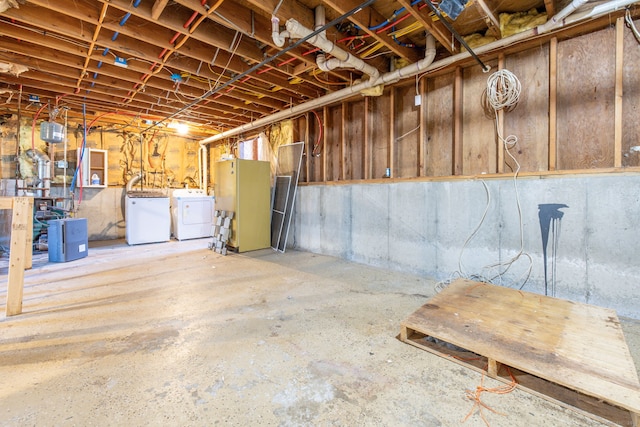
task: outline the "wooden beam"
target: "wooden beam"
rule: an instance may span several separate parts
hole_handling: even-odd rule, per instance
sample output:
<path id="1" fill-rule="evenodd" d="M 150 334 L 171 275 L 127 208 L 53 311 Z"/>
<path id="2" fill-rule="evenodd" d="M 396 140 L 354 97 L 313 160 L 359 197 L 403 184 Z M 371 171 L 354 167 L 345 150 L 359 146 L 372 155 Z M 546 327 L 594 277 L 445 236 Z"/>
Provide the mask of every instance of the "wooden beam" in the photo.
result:
<path id="1" fill-rule="evenodd" d="M 402 46 L 398 44 L 385 34 L 380 35 L 375 31 L 367 29 L 371 26 L 385 21 L 385 18 L 372 7 L 368 7 L 348 19 L 357 25 L 374 40 L 381 43 L 396 55 L 412 62 L 417 62 L 420 58 L 417 52 L 410 48 Z M 335 10 L 340 14 L 344 14 L 361 4 L 359 0 L 325 0 L 325 4 Z"/>
<path id="2" fill-rule="evenodd" d="M 500 25 L 499 21 L 491 10 L 483 0 L 476 0 L 475 4 L 479 14 L 482 16 L 488 28 L 489 33 L 493 34 L 497 39 L 501 39 L 501 34 Z"/>
<path id="3" fill-rule="evenodd" d="M 555 5 L 555 1 L 553 0 L 544 0 L 545 10 L 548 18 L 549 18 L 555 15 L 556 11 Z"/>
<path id="4" fill-rule="evenodd" d="M 505 135 L 505 127 L 504 122 L 505 118 L 504 109 L 500 109 L 497 113 L 495 126 L 496 124 L 497 140 L 497 173 L 504 173 L 505 157 L 505 146 L 504 141 L 500 139 L 499 135 Z M 504 68 L 505 56 L 502 52 L 498 57 L 498 70 L 503 70 Z"/>
<path id="5" fill-rule="evenodd" d="M 329 134 L 330 128 L 328 121 L 329 116 L 330 112 L 329 111 L 329 107 L 325 106 L 323 109 L 323 139 L 322 143 L 324 148 L 322 151 L 322 172 L 321 181 L 326 182 L 327 180 L 327 159 L 328 155 L 327 153 L 329 146 L 327 143 L 327 135 Z"/>
<path id="6" fill-rule="evenodd" d="M 463 84 L 462 67 L 456 67 L 455 73 L 454 90 L 454 104 L 453 111 L 454 115 L 453 144 L 453 154 L 452 175 L 462 175 L 462 161 L 463 157 L 462 152 L 462 144 L 463 122 L 462 118 L 463 110 Z"/>
<path id="7" fill-rule="evenodd" d="M 340 138 L 340 180 L 347 180 L 346 172 L 347 168 L 347 148 L 346 144 L 347 138 L 347 123 L 349 123 L 349 104 L 346 102 L 341 102 L 341 115 Z M 351 176 L 350 179 L 354 179 Z"/>
<path id="8" fill-rule="evenodd" d="M 453 37 L 451 32 L 439 21 L 433 21 L 430 15 L 412 7 L 410 0 L 398 0 L 398 3 L 404 7 L 414 18 L 424 26 L 427 31 L 435 37 L 437 41 L 441 43 L 449 52 L 453 53 L 458 51 L 459 47 L 457 42 Z"/>
<path id="9" fill-rule="evenodd" d="M 554 171 L 557 169 L 557 111 L 556 113 L 557 104 L 557 38 L 552 38 L 550 41 L 549 58 L 549 137 L 548 160 L 548 171 Z"/>
<path id="10" fill-rule="evenodd" d="M 372 121 L 371 102 L 370 97 L 364 97 L 364 125 L 363 162 L 364 172 L 363 179 L 371 179 L 372 175 L 372 150 L 371 135 Z"/>
<path id="11" fill-rule="evenodd" d="M 305 120 L 305 143 L 306 141 L 305 148 L 306 152 L 305 161 L 305 170 L 306 182 L 311 182 L 310 175 L 310 166 L 313 156 L 313 144 L 310 139 L 310 135 L 311 129 L 310 122 L 309 122 L 311 114 L 308 112 L 304 114 Z"/>
<path id="12" fill-rule="evenodd" d="M 13 199 L 13 209 L 11 227 L 10 254 L 7 291 L 6 316 L 12 316 L 22 313 L 22 306 L 24 282 L 24 270 L 31 266 L 32 261 L 33 207 L 33 197 L 17 197 Z"/>
<path id="13" fill-rule="evenodd" d="M 389 116 L 389 131 L 388 160 L 387 167 L 390 169 L 389 178 L 395 177 L 396 173 L 396 164 L 395 166 L 396 157 L 395 153 L 396 147 L 396 131 L 395 127 L 396 101 L 396 88 L 392 87 L 390 89 Z"/>
<path id="14" fill-rule="evenodd" d="M 152 7 L 152 9 L 151 16 L 153 20 L 158 20 L 158 19 L 164 10 L 168 3 L 168 0 L 156 0 Z"/>
<path id="15" fill-rule="evenodd" d="M 426 83 L 427 79 L 420 79 L 418 86 L 418 95 L 420 96 L 419 117 L 419 127 L 418 166 L 417 164 L 418 170 L 417 177 L 426 175 L 426 169 L 427 161 L 426 157 L 428 152 L 427 148 L 428 140 L 427 127 L 428 113 L 425 94 L 426 88 Z"/>
<path id="16" fill-rule="evenodd" d="M 615 93 L 614 146 L 614 167 L 622 167 L 622 142 L 623 120 L 623 65 L 624 43 L 624 32 L 625 26 L 624 17 L 619 17 L 616 21 L 616 52 L 615 75 Z"/>

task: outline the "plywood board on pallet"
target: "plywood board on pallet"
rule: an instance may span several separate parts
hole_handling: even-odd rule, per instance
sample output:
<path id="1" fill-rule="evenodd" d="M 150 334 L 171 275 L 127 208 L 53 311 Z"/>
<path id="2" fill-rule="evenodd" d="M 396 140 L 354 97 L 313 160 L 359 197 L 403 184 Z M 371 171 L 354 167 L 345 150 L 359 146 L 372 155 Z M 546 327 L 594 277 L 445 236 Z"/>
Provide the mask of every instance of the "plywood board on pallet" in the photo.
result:
<path id="1" fill-rule="evenodd" d="M 420 108 L 415 105 L 415 97 L 416 93 L 415 86 L 411 86 L 399 87 L 395 89 L 395 103 L 396 101 L 394 122 L 395 126 L 395 160 L 394 177 L 398 177 L 409 178 L 418 176 L 419 162 L 419 152 Z"/>
<path id="2" fill-rule="evenodd" d="M 463 279 L 455 281 L 417 310 L 401 323 L 401 338 L 408 343 L 414 331 L 446 342 L 558 385 L 601 400 L 635 414 L 640 413 L 640 382 L 615 311 L 603 308 Z"/>
<path id="3" fill-rule="evenodd" d="M 367 131 L 369 134 L 369 141 L 371 165 L 371 178 L 382 178 L 385 174 L 386 168 L 390 167 L 389 160 L 389 141 L 388 136 L 390 132 L 389 124 L 390 98 L 388 90 L 380 97 L 369 97 L 370 110 L 366 113 L 371 115 L 368 121 L 369 127 Z"/>
<path id="4" fill-rule="evenodd" d="M 345 133 L 345 139 L 344 143 L 345 175 L 345 180 L 355 180 L 364 178 L 363 160 L 364 138 L 364 115 L 365 111 L 363 99 L 343 105 L 345 109 L 344 116 L 346 119 L 344 127 Z"/>
<path id="5" fill-rule="evenodd" d="M 453 98 L 455 73 L 444 75 L 427 80 L 427 91 L 425 99 L 427 112 L 426 125 L 427 139 L 426 148 L 426 176 L 448 176 L 453 174 L 453 127 L 454 105 Z"/>
<path id="6" fill-rule="evenodd" d="M 483 93 L 486 89 L 488 75 L 477 65 L 463 69 L 463 81 L 462 150 L 462 170 L 464 175 L 472 175 L 486 173 L 495 173 L 497 169 L 497 145 L 494 118 L 486 113 L 482 101 Z M 492 69 L 496 69 L 496 63 L 489 63 Z"/>
<path id="7" fill-rule="evenodd" d="M 557 103 L 557 168 L 567 170 L 614 167 L 614 130 L 615 116 L 614 112 L 615 94 L 615 29 L 610 28 L 581 37 L 558 42 Z"/>
<path id="8" fill-rule="evenodd" d="M 624 35 L 623 74 L 622 127 L 622 166 L 626 167 L 633 166 L 640 166 L 640 122 L 637 118 L 640 117 L 640 73 L 637 72 L 640 68 L 640 49 L 638 49 L 638 43 L 631 31 L 625 31 Z M 640 20 L 637 20 L 635 25 L 640 28 Z"/>
<path id="9" fill-rule="evenodd" d="M 518 144 L 509 151 L 520 164 L 523 171 L 548 171 L 548 161 L 549 101 L 549 46 L 545 44 L 536 49 L 533 49 L 506 57 L 505 63 L 508 70 L 514 73 L 521 83 L 521 95 L 517 107 L 513 110 L 504 114 L 505 120 L 504 130 L 505 136 L 513 134 L 518 138 Z M 516 166 L 512 159 L 505 153 L 505 172 L 514 171 Z"/>

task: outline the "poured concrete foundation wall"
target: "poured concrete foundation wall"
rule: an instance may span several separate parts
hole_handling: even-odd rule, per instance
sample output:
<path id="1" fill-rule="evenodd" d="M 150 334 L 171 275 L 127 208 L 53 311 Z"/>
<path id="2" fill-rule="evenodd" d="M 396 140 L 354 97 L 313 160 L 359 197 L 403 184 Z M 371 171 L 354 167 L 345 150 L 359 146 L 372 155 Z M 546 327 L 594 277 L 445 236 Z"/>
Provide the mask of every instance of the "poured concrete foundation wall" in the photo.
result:
<path id="1" fill-rule="evenodd" d="M 555 296 L 615 309 L 621 315 L 640 318 L 640 264 L 637 259 L 640 254 L 640 175 L 597 176 L 530 178 L 518 179 L 518 185 L 522 214 L 522 255 L 506 270 L 506 262 L 519 254 L 521 247 L 520 221 L 512 179 L 492 179 L 485 182 L 478 180 L 465 180 L 442 182 L 402 182 L 382 184 L 312 185 L 299 187 L 290 242 L 298 249 L 330 255 L 375 266 L 445 279 L 453 274 L 495 276 L 501 271 L 505 274 L 493 281 L 532 292 Z M 489 206 L 482 224 L 475 235 L 467 242 L 482 219 L 488 200 Z M 546 256 L 543 250 L 543 237 L 547 229 Z M 523 285 L 530 264 L 532 273 Z M 545 262 L 548 267 L 545 284 Z"/>

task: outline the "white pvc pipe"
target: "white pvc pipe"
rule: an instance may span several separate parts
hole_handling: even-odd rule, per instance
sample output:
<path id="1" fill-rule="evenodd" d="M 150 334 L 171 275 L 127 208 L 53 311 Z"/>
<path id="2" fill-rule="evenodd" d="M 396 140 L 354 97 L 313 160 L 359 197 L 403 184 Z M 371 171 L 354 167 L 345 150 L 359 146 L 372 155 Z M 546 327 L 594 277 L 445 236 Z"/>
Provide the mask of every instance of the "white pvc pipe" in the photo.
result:
<path id="1" fill-rule="evenodd" d="M 280 33 L 279 28 L 279 20 L 276 16 L 272 16 L 272 39 L 274 43 L 277 47 L 283 47 L 286 39 L 289 37 L 289 33 L 286 31 Z"/>
<path id="2" fill-rule="evenodd" d="M 553 16 L 545 23 L 539 26 L 538 28 L 541 32 L 541 33 L 549 31 L 554 28 L 562 24 L 562 22 L 565 18 L 587 2 L 589 0 L 575 0 L 559 12 Z"/>
<path id="3" fill-rule="evenodd" d="M 208 144 L 288 118 L 347 98 L 357 92 L 382 83 L 390 83 L 422 73 L 446 67 L 454 63 L 461 61 L 470 57 L 470 53 L 466 51 L 431 64 L 433 57 L 425 67 L 423 61 L 428 60 L 428 53 L 423 60 L 382 76 L 374 81 L 371 80 L 354 85 L 338 91 L 279 112 L 252 122 L 207 138 L 199 143 Z M 581 16 L 561 21 L 555 20 L 553 25 L 543 24 L 537 27 L 485 45 L 475 49 L 475 53 L 479 55 L 508 46 L 545 33 L 571 23 L 578 22 L 586 17 Z M 589 18 L 594 18 L 619 9 L 626 6 L 637 2 L 639 0 L 614 0 L 595 7 L 585 15 Z M 567 16 L 575 10 L 574 2 L 556 15 Z M 416 64 L 423 64 L 422 68 Z M 432 55 L 435 55 L 435 47 Z"/>
<path id="4" fill-rule="evenodd" d="M 430 33 L 427 37 L 427 47 L 425 56 L 422 60 L 399 69 L 392 72 L 387 73 L 376 79 L 371 79 L 348 87 L 343 89 L 298 105 L 233 129 L 202 140 L 200 144 L 207 144 L 213 142 L 281 120 L 327 105 L 348 97 L 363 90 L 382 84 L 397 82 L 400 79 L 409 77 L 427 70 L 435 57 L 436 51 L 434 37 Z"/>

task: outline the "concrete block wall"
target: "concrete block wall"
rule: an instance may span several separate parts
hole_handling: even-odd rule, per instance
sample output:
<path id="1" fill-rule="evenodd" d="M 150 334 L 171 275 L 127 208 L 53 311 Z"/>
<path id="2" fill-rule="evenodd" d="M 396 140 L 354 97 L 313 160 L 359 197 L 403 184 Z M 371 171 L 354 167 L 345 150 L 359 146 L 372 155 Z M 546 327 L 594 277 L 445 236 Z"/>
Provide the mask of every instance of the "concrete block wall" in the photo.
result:
<path id="1" fill-rule="evenodd" d="M 521 252 L 520 222 L 513 179 L 470 180 L 440 182 L 404 182 L 302 186 L 298 190 L 290 244 L 299 249 L 335 256 L 361 263 L 445 280 L 460 270 L 466 275 L 479 274 L 491 278 L 507 266 L 491 266 L 511 259 Z M 522 215 L 522 255 L 500 276 L 503 285 L 541 294 L 545 294 L 545 282 L 542 228 L 548 223 L 549 235 L 547 246 L 547 294 L 614 309 L 621 315 L 640 319 L 640 190 L 640 175 L 583 175 L 539 178 L 520 178 L 517 183 Z M 488 201 L 485 219 L 473 238 L 463 247 L 480 222 Z M 531 271 L 528 281 L 522 285 L 530 267 Z M 551 287 L 555 270 L 555 292 Z M 538 205 L 545 205 L 541 216 Z"/>

